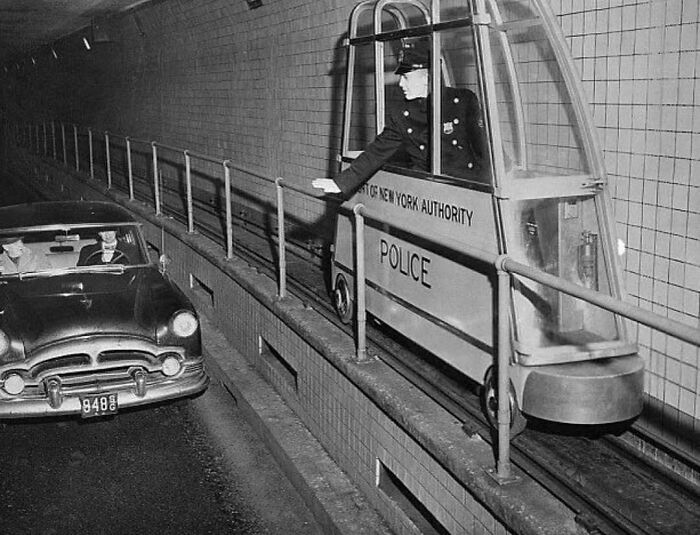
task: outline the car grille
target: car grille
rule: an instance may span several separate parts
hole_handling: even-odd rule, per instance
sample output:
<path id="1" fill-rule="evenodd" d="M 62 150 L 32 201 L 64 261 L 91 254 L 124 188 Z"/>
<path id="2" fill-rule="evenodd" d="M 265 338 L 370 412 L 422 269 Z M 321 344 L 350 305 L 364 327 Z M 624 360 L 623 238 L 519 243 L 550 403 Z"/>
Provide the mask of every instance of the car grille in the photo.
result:
<path id="1" fill-rule="evenodd" d="M 140 362 L 146 365 L 155 363 L 158 360 L 155 355 L 145 352 L 109 350 L 111 351 L 104 351 L 98 354 L 97 359 L 97 363 L 118 363 L 127 361 L 136 362 Z"/>
<path id="2" fill-rule="evenodd" d="M 86 351 L 77 351 L 70 354 L 60 355 L 60 348 L 55 348 L 51 351 L 55 356 L 46 357 L 35 364 L 28 370 L 29 382 L 24 392 L 24 396 L 46 396 L 49 380 L 57 379 L 60 383 L 62 392 L 78 394 L 96 389 L 103 390 L 115 390 L 131 388 L 134 384 L 134 374 L 142 371 L 145 375 L 147 385 L 172 380 L 161 373 L 161 357 L 166 353 L 182 354 L 180 349 L 156 347 L 149 344 L 134 342 L 135 349 L 112 349 L 115 345 L 119 345 L 118 341 L 83 346 Z M 187 374 L 202 370 L 201 362 L 186 366 L 182 373 Z M 150 349 L 157 349 L 157 354 Z"/>
<path id="3" fill-rule="evenodd" d="M 29 371 L 30 377 L 39 380 L 48 376 L 68 377 L 112 374 L 125 373 L 133 367 L 140 367 L 150 370 L 160 367 L 160 360 L 152 353 L 141 351 L 130 351 L 108 350 L 97 353 L 94 358 L 88 354 L 74 354 L 62 356 L 43 361 L 32 367 Z"/>
<path id="4" fill-rule="evenodd" d="M 76 354 L 56 358 L 49 361 L 42 362 L 30 369 L 30 377 L 36 378 L 47 373 L 50 373 L 57 370 L 90 365 L 91 361 L 90 355 L 84 354 Z"/>

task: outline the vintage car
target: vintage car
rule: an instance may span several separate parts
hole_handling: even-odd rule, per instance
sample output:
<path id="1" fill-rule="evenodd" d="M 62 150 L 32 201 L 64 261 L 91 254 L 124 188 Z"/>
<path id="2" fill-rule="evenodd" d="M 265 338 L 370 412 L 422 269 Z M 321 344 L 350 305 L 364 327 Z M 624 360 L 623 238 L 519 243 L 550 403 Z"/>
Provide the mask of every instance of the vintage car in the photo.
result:
<path id="1" fill-rule="evenodd" d="M 204 367 L 198 317 L 191 302 L 164 273 L 165 259 L 151 260 L 139 223 L 123 208 L 113 203 L 85 201 L 58 201 L 23 204 L 0 208 L 0 352 L 0 418 L 18 418 L 73 414 L 88 417 L 114 414 L 120 409 L 192 395 L 205 390 L 209 380 Z"/>

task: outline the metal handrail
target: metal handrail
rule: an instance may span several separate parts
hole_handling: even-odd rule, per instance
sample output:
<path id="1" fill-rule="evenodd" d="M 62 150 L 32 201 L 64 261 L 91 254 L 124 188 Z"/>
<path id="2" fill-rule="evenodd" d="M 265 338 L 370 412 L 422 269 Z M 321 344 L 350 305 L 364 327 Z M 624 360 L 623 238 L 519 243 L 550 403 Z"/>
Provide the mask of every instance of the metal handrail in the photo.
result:
<path id="1" fill-rule="evenodd" d="M 405 231 L 410 235 L 424 240 L 429 244 L 442 247 L 494 266 L 498 279 L 498 321 L 497 326 L 498 348 L 497 354 L 499 407 L 498 416 L 498 438 L 497 479 L 504 483 L 512 480 L 509 456 L 510 439 L 509 432 L 508 367 L 510 359 L 510 278 L 514 275 L 519 275 L 604 309 L 700 347 L 700 330 L 596 291 L 578 285 L 518 262 L 506 255 L 498 255 L 467 246 L 454 240 L 427 234 L 419 230 Z M 128 157 L 130 161 L 130 141 L 138 141 L 152 145 L 153 150 L 154 176 L 156 191 L 156 215 L 160 216 L 156 145 L 170 150 L 183 152 L 185 158 L 187 189 L 188 232 L 194 232 L 194 218 L 192 204 L 190 158 L 193 157 L 222 165 L 224 172 L 227 211 L 226 216 L 227 235 L 226 258 L 232 259 L 232 240 L 230 168 L 246 173 L 275 185 L 278 222 L 278 298 L 286 298 L 286 255 L 284 189 L 288 189 L 316 199 L 323 198 L 323 195 L 311 195 L 305 189 L 286 183 L 283 177 L 272 178 L 226 159 L 220 159 L 152 141 L 146 141 L 125 137 Z M 356 224 L 356 285 L 357 303 L 356 326 L 356 357 L 359 362 L 366 360 L 366 323 L 364 253 L 364 227 L 366 218 L 376 223 L 393 227 L 392 222 L 369 212 L 363 204 L 359 203 L 352 208 Z M 111 188 L 111 172 L 109 160 L 109 132 L 105 131 L 108 183 Z M 88 128 L 90 143 L 90 170 L 93 178 L 92 130 Z M 63 156 L 66 166 L 67 162 L 64 124 L 60 123 L 63 136 Z M 131 198 L 133 199 L 133 179 L 129 163 Z M 40 152 L 38 140 L 36 152 Z M 52 156 L 57 157 L 55 147 Z M 50 123 L 54 133 L 54 122 Z M 56 138 L 53 134 L 54 148 Z"/>
<path id="2" fill-rule="evenodd" d="M 504 261 L 504 269 L 511 273 L 520 275 L 593 304 L 610 311 L 676 337 L 690 343 L 700 346 L 700 331 L 680 322 L 672 320 L 604 294 L 574 284 L 506 257 Z M 139 139 L 104 131 L 107 141 L 110 135 L 124 138 L 128 147 L 133 141 L 184 153 L 186 159 L 192 157 L 221 165 L 225 168 L 237 170 L 292 191 L 317 199 L 323 198 L 323 195 L 313 195 L 303 188 L 287 183 L 283 177 L 273 178 L 238 164 L 234 164 L 231 160 L 218 158 L 158 142 Z M 409 233 L 429 242 L 463 252 L 476 259 L 488 263 L 494 264 L 499 256 L 476 249 L 466 251 L 463 244 L 444 238 L 439 238 L 416 230 Z M 391 225 L 391 222 L 369 214 L 363 209 L 361 214 L 377 222 Z M 188 176 L 187 187 L 191 197 L 191 176 Z M 284 205 L 283 195 L 277 197 L 279 203 Z M 90 151 L 91 169 L 93 165 L 92 148 Z M 284 209 L 277 212 L 284 219 Z M 64 124 L 59 121 L 62 131 L 64 131 Z M 108 164 L 108 181 L 111 174 Z M 91 138 L 92 129 L 88 128 L 88 132 Z M 52 120 L 51 128 L 54 132 L 54 124 Z M 130 149 L 127 148 L 127 155 L 130 156 Z M 55 144 L 55 135 L 51 135 Z M 279 222 L 280 230 L 283 224 Z M 78 126 L 74 125 L 77 133 Z M 64 161 L 68 160 L 64 155 Z"/>

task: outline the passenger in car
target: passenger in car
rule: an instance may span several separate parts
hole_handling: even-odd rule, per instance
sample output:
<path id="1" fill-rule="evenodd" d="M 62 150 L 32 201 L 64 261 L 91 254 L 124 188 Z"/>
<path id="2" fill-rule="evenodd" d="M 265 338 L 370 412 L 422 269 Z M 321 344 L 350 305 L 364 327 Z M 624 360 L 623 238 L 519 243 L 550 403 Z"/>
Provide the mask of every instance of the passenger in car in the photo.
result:
<path id="1" fill-rule="evenodd" d="M 405 104 L 391 114 L 383 130 L 354 161 L 351 166 L 333 179 L 320 178 L 312 181 L 312 186 L 328 193 L 340 193 L 347 198 L 363 185 L 379 169 L 401 150 L 407 154 L 410 168 L 422 171 L 430 171 L 430 141 L 431 99 L 429 94 L 430 84 L 430 49 L 428 39 L 417 39 L 404 45 L 395 73 L 399 75 L 399 85 L 404 92 Z M 441 166 L 444 174 L 482 182 L 486 180 L 485 168 L 487 155 L 483 122 L 477 97 L 472 91 L 463 88 L 443 87 L 441 97 L 441 123 L 440 128 L 442 161 Z"/>
<path id="2" fill-rule="evenodd" d="M 85 246 L 81 249 L 77 265 L 79 266 L 88 265 L 113 264 L 130 264 L 132 260 L 129 256 L 128 251 L 129 247 L 117 240 L 117 231 L 113 229 L 106 229 L 98 232 L 100 239 L 97 243 Z"/>
<path id="3" fill-rule="evenodd" d="M 32 250 L 25 245 L 23 241 L 24 237 L 17 235 L 0 237 L 0 241 L 3 251 L 0 255 L 0 274 L 23 273 L 50 269 L 50 264 L 44 255 L 35 254 Z"/>

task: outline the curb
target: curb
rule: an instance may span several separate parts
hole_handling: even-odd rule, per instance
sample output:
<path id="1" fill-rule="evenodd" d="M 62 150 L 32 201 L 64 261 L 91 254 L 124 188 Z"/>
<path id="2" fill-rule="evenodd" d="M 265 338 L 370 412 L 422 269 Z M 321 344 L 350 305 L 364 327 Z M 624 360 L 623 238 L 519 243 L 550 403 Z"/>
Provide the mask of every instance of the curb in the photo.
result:
<path id="1" fill-rule="evenodd" d="M 300 494 L 326 534 L 388 534 L 392 533 L 364 496 L 332 459 L 302 422 L 280 396 L 228 342 L 204 313 L 200 312 L 200 319 L 204 343 L 204 353 L 209 374 L 213 380 L 220 381 L 233 397 L 237 406 L 247 420 L 264 441 L 286 475 Z"/>

